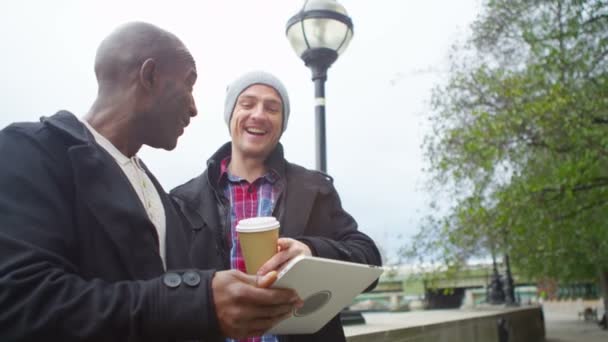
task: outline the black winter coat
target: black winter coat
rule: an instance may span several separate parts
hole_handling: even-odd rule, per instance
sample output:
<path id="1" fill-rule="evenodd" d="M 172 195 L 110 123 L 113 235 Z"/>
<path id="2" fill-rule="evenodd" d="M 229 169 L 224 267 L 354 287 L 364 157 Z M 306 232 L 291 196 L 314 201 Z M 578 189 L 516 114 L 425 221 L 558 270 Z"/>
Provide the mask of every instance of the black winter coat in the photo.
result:
<path id="1" fill-rule="evenodd" d="M 165 273 L 158 250 L 158 238 L 154 227 L 125 175 L 109 154 L 99 146 L 84 125 L 72 114 L 64 111 L 35 123 L 12 124 L 0 132 L 0 292 L 0 341 L 164 341 L 214 337 L 218 329 L 211 297 L 210 282 L 214 271 L 170 271 Z M 160 194 L 165 208 L 167 221 L 167 265 L 170 270 L 186 269 L 191 266 L 187 253 L 182 252 L 189 240 L 173 205 L 156 180 L 148 173 Z"/>

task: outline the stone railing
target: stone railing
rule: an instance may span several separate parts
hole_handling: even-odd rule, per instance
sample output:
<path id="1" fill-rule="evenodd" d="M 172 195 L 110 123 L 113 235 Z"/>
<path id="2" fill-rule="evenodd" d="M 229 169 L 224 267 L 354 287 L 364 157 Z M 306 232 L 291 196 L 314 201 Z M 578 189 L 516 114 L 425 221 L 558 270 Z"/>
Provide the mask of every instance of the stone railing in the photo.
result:
<path id="1" fill-rule="evenodd" d="M 375 313 L 363 314 L 367 322 L 365 325 L 344 327 L 348 342 L 387 342 L 391 341 L 410 342 L 438 342 L 442 341 L 459 342 L 540 342 L 545 340 L 545 327 L 542 309 L 537 306 L 516 308 L 502 308 L 467 310 L 437 310 L 397 313 Z"/>

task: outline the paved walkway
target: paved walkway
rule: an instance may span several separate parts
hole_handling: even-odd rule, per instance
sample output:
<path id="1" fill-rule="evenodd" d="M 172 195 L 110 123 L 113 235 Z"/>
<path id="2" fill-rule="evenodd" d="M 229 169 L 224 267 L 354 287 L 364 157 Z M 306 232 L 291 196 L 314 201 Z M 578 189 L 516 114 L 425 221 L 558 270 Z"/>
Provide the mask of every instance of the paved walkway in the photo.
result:
<path id="1" fill-rule="evenodd" d="M 587 322 L 577 318 L 577 314 L 574 312 L 564 312 L 545 310 L 544 314 L 545 318 L 545 322 L 547 342 L 608 342 L 608 331 L 599 329 L 601 328 L 595 322 Z"/>

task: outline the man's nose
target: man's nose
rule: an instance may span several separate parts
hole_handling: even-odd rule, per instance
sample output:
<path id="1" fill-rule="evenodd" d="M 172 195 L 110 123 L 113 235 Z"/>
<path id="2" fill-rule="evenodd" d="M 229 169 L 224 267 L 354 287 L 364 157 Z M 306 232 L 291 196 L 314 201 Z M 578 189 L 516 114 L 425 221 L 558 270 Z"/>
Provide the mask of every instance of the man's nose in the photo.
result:
<path id="1" fill-rule="evenodd" d="M 263 104 L 258 104 L 252 108 L 251 116 L 258 117 L 258 118 L 263 116 L 264 114 L 264 108 Z"/>
<path id="2" fill-rule="evenodd" d="M 196 104 L 194 98 L 192 98 L 190 104 L 189 112 L 191 117 L 195 117 L 198 113 Z"/>

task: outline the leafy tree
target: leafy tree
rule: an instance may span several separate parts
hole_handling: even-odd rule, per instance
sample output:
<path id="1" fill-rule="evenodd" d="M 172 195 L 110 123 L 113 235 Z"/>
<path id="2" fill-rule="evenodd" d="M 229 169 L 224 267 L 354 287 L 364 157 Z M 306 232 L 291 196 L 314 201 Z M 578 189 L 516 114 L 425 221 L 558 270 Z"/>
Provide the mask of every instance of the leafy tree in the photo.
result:
<path id="1" fill-rule="evenodd" d="M 539 277 L 548 276 L 563 280 L 599 279 L 603 286 L 604 297 L 608 305 L 608 0 L 489 0 L 484 3 L 483 10 L 472 26 L 472 35 L 467 42 L 454 48 L 448 81 L 435 89 L 432 98 L 433 111 L 430 118 L 433 130 L 424 143 L 432 177 L 430 185 L 448 195 L 453 204 L 443 216 L 429 218 L 406 251 L 411 255 L 430 257 L 451 265 L 458 265 L 473 256 L 481 256 L 496 252 L 508 252 L 517 270 Z"/>

